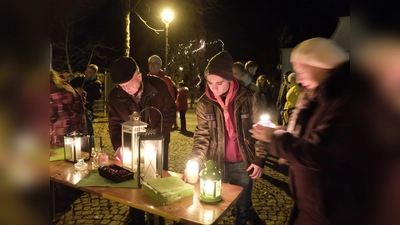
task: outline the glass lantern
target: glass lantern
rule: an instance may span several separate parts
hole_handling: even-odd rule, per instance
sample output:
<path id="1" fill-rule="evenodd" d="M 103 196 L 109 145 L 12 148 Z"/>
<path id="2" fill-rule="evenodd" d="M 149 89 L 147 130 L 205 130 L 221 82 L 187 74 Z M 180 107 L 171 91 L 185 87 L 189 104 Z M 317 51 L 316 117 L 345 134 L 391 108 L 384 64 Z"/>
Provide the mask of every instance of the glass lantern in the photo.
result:
<path id="1" fill-rule="evenodd" d="M 140 166 L 139 170 L 142 180 L 149 179 L 162 178 L 163 166 L 164 137 L 160 134 L 157 134 L 157 129 L 149 129 L 145 132 L 139 134 L 139 144 Z"/>
<path id="2" fill-rule="evenodd" d="M 138 112 L 134 112 L 129 116 L 130 120 L 125 122 L 121 124 L 122 126 L 122 144 L 121 148 L 122 154 L 122 166 L 129 170 L 136 173 L 138 166 L 139 155 L 138 150 L 138 133 L 145 132 L 148 124 L 140 120 L 140 115 Z"/>
<path id="3" fill-rule="evenodd" d="M 84 159 L 82 160 L 86 161 L 90 160 L 92 152 L 92 147 L 93 143 L 91 135 L 81 134 L 83 133 L 72 132 L 72 133 L 64 135 L 64 160 L 70 162 L 77 163 L 79 159 Z"/>
<path id="4" fill-rule="evenodd" d="M 217 168 L 217 164 L 214 160 L 209 160 L 204 163 L 205 167 L 200 173 L 200 194 L 199 196 L 201 201 L 208 202 L 217 202 L 221 200 L 221 192 L 222 188 L 221 173 Z"/>

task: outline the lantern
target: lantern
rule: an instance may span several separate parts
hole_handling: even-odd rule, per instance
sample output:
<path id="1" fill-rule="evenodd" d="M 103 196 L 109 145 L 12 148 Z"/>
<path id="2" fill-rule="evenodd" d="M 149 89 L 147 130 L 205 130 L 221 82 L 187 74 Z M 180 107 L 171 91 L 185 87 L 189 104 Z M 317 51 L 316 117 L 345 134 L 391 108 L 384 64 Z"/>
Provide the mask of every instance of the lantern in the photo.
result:
<path id="1" fill-rule="evenodd" d="M 221 200 L 221 191 L 222 187 L 221 180 L 221 173 L 217 168 L 217 164 L 214 160 L 209 160 L 204 163 L 205 167 L 200 173 L 200 200 L 201 200 L 205 202 L 217 202 Z"/>
<path id="2" fill-rule="evenodd" d="M 143 133 L 139 133 L 139 149 L 140 162 L 139 173 L 142 179 L 149 179 L 160 178 L 162 177 L 163 167 L 164 137 L 160 134 L 157 134 L 157 129 L 149 129 Z"/>
<path id="3" fill-rule="evenodd" d="M 92 152 L 91 152 L 93 144 L 93 138 L 91 135 L 81 134 L 83 133 L 72 132 L 72 133 L 64 135 L 64 160 L 67 161 L 77 163 L 79 159 L 83 159 L 85 161 L 91 160 L 90 159 Z"/>
<path id="4" fill-rule="evenodd" d="M 132 172 L 136 172 L 138 167 L 138 161 L 139 157 L 138 152 L 138 132 L 145 132 L 148 124 L 144 122 L 140 121 L 140 115 L 138 112 L 134 112 L 129 116 L 130 120 L 125 122 L 121 124 L 122 126 L 122 144 L 121 148 L 122 154 L 122 166 L 132 171 Z"/>

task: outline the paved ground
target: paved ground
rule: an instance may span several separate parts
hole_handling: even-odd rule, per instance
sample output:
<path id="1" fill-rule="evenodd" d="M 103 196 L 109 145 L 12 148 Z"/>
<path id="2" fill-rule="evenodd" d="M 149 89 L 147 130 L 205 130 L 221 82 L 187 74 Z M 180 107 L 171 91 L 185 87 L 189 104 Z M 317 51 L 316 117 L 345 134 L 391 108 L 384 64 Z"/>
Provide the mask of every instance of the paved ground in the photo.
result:
<path id="1" fill-rule="evenodd" d="M 264 169 L 264 174 L 262 178 L 255 181 L 252 196 L 253 204 L 261 219 L 265 221 L 267 225 L 283 225 L 287 220 L 290 210 L 292 202 L 288 188 L 288 178 L 285 174 L 285 171 L 281 171 L 277 165 L 277 159 L 270 157 L 267 165 Z M 107 200 L 91 194 L 84 193 L 83 195 L 75 200 L 71 206 L 71 210 L 57 215 L 59 220 L 56 225 L 66 224 L 90 224 L 121 225 L 125 224 L 129 219 L 128 207 L 119 203 Z M 175 172 L 182 173 L 186 165 L 185 164 L 189 158 L 193 141 L 190 133 L 187 137 L 176 130 L 171 133 L 171 139 L 169 157 L 169 170 Z M 108 137 L 107 118 L 103 117 L 97 117 L 94 122 L 95 133 L 104 137 L 104 144 L 106 149 L 112 154 L 111 144 Z M 189 109 L 187 116 L 187 130 L 193 132 L 197 123 L 194 109 Z M 232 224 L 234 217 L 229 212 L 218 224 Z"/>

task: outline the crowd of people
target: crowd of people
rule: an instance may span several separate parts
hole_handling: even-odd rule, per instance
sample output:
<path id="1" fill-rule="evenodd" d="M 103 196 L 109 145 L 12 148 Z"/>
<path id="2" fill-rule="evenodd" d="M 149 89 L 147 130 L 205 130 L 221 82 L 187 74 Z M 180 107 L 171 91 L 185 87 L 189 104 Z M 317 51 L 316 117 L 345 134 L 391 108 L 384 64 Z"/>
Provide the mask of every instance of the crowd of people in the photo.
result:
<path id="1" fill-rule="evenodd" d="M 399 138 L 400 116 L 399 81 L 400 68 L 399 41 L 388 38 L 371 41 L 355 64 L 364 66 L 351 70 L 349 53 L 329 39 L 317 37 L 303 41 L 294 48 L 290 58 L 294 70 L 285 72 L 279 90 L 265 74 L 256 75 L 258 65 L 253 61 L 244 62 L 235 61 L 229 52 L 221 51 L 210 59 L 204 71 L 205 89 L 196 106 L 197 126 L 194 132 L 191 159 L 202 165 L 208 160 L 216 161 L 222 174 L 222 181 L 241 186 L 245 188 L 235 207 L 235 225 L 264 224 L 253 207 L 251 197 L 253 181 L 261 177 L 268 155 L 277 157 L 289 166 L 290 186 L 294 204 L 288 220 L 289 225 L 355 224 L 376 225 L 400 224 L 400 183 Z M 139 112 L 148 107 L 154 107 L 161 111 L 162 116 L 157 111 L 148 110 L 144 112 L 141 119 L 149 124 L 149 128 L 156 128 L 164 137 L 163 169 L 168 171 L 168 155 L 171 129 L 177 126 L 177 111 L 180 116 L 181 133 L 187 131 L 185 114 L 188 109 L 187 98 L 189 90 L 182 81 L 175 85 L 162 69 L 162 59 L 155 54 L 148 59 L 149 74 L 143 72 L 132 57 L 122 57 L 114 61 L 111 68 L 111 79 L 115 86 L 108 95 L 110 107 L 108 116 L 109 132 L 117 161 L 121 161 L 121 123 L 125 122 L 134 111 Z M 50 132 L 52 142 L 57 143 L 62 135 L 73 130 L 87 132 L 89 115 L 93 110 L 93 101 L 101 95 L 101 83 L 95 79 L 98 68 L 91 64 L 85 72 L 85 78 L 71 80 L 70 84 L 59 79 L 55 71 L 50 71 L 52 88 L 50 94 L 51 117 Z M 262 114 L 273 108 L 277 111 L 277 124 L 265 126 L 258 123 Z M 131 224 L 145 224 L 145 212 L 130 207 Z M 186 182 L 186 172 L 183 177 Z"/>

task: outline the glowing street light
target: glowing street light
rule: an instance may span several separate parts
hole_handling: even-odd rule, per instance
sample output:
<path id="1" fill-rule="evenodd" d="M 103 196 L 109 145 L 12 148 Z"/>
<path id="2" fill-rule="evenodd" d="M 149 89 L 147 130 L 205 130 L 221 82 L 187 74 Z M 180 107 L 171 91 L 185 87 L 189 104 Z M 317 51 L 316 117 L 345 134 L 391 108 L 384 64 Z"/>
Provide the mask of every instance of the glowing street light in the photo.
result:
<path id="1" fill-rule="evenodd" d="M 165 10 L 162 14 L 162 20 L 165 24 L 166 28 L 166 36 L 165 53 L 165 66 L 164 70 L 166 70 L 168 62 L 168 32 L 169 24 L 173 19 L 174 15 L 173 15 L 172 11 L 168 10 Z"/>

